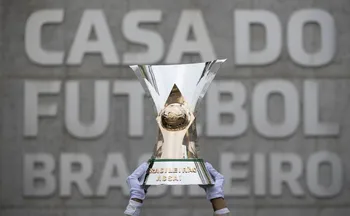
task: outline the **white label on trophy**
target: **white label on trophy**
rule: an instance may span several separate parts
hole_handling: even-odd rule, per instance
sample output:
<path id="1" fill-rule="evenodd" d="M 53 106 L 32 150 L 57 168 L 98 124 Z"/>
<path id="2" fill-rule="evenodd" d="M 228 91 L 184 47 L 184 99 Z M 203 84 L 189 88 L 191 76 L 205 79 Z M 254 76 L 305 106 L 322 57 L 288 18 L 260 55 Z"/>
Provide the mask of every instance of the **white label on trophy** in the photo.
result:
<path id="1" fill-rule="evenodd" d="M 201 180 L 200 176 L 202 172 L 202 168 L 198 163 L 191 161 L 155 161 L 152 168 L 150 169 L 148 179 L 147 177 L 146 184 L 149 185 L 197 185 L 202 184 L 202 180 Z"/>

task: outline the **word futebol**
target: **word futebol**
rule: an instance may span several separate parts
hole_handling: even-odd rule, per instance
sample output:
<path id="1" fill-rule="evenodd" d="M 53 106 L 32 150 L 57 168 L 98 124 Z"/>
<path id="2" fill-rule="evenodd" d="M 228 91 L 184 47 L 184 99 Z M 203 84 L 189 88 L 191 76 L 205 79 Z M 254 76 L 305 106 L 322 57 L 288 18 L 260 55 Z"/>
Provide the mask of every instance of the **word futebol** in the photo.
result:
<path id="1" fill-rule="evenodd" d="M 301 81 L 299 90 L 297 83 L 286 79 L 265 79 L 258 82 L 252 87 L 249 81 L 227 80 L 218 80 L 213 82 L 209 89 L 204 102 L 201 107 L 205 108 L 205 113 L 199 116 L 198 133 L 210 137 L 238 137 L 247 132 L 250 127 L 255 128 L 254 132 L 263 137 L 274 139 L 287 138 L 294 135 L 299 127 L 304 135 L 310 137 L 336 137 L 340 135 L 341 124 L 335 120 L 322 120 L 324 113 L 321 113 L 321 96 L 330 94 L 326 92 L 320 93 L 320 81 L 312 79 Z M 28 137 L 39 137 L 48 126 L 42 127 L 47 118 L 64 118 L 64 125 L 68 134 L 79 139 L 98 139 L 106 133 L 112 122 L 117 121 L 121 124 L 129 125 L 124 134 L 127 137 L 141 137 L 145 135 L 146 116 L 144 99 L 145 93 L 138 81 L 111 80 L 94 80 L 87 83 L 82 81 L 72 80 L 63 81 L 59 80 L 24 80 L 24 97 L 23 136 Z M 86 123 L 80 118 L 82 110 L 87 106 L 86 99 L 82 105 L 80 97 L 94 99 L 93 120 Z M 128 101 L 128 115 L 120 116 L 114 112 L 112 107 L 113 103 L 120 103 L 120 97 L 126 97 Z M 273 106 L 268 102 L 277 93 L 283 100 Z M 269 115 L 272 110 L 275 117 L 281 113 L 279 122 L 272 120 Z M 346 99 L 346 93 L 341 92 L 336 97 Z M 94 94 L 80 90 L 81 87 L 87 89 L 92 90 Z M 230 95 L 229 99 L 222 101 L 222 95 Z M 43 97 L 52 97 L 51 101 L 43 101 Z M 330 109 L 334 105 L 327 103 Z M 65 130 L 61 127 L 53 130 Z M 251 86 L 254 91 L 247 90 Z M 246 104 L 252 104 L 248 108 Z M 225 119 L 221 118 L 225 114 Z M 225 122 L 228 119 L 232 121 Z"/>

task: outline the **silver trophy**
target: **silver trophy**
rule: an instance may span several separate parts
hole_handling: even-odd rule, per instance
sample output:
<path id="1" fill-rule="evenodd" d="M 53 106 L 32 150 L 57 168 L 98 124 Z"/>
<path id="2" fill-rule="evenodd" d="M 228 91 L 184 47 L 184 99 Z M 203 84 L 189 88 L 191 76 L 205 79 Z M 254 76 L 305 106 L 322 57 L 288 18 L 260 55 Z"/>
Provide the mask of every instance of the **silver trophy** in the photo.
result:
<path id="1" fill-rule="evenodd" d="M 149 166 L 144 183 L 147 185 L 211 185 L 213 181 L 205 166 L 203 159 L 199 159 L 198 152 L 199 149 L 197 141 L 196 118 L 197 108 L 204 96 L 221 65 L 226 59 L 224 60 L 217 60 L 201 63 L 186 64 L 166 65 L 137 65 L 131 66 L 147 94 L 152 99 L 157 116 L 156 119 L 159 129 L 157 142 L 154 148 L 153 155 L 149 162 Z"/>

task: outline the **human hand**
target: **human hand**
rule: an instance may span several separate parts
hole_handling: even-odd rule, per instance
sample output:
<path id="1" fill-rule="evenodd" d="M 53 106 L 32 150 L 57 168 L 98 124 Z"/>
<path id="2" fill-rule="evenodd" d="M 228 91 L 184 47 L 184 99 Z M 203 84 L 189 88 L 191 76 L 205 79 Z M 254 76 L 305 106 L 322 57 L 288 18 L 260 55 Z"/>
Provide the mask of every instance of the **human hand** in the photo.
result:
<path id="1" fill-rule="evenodd" d="M 138 216 L 140 213 L 143 200 L 145 199 L 146 193 L 147 188 L 143 185 L 144 179 L 148 168 L 148 164 L 145 162 L 138 167 L 127 179 L 127 183 L 129 187 L 130 191 L 130 198 L 129 203 L 124 213 L 127 215 L 136 216 Z"/>
<path id="2" fill-rule="evenodd" d="M 212 177 L 214 181 L 214 185 L 206 186 L 200 186 L 205 190 L 208 201 L 216 198 L 224 198 L 224 189 L 223 191 L 224 183 L 224 176 L 221 174 L 216 170 L 213 167 L 210 163 L 206 162 L 205 165 L 208 171 Z"/>
<path id="3" fill-rule="evenodd" d="M 136 199 L 141 200 L 141 201 L 145 199 L 146 191 L 147 188 L 143 185 L 143 182 L 148 168 L 148 164 L 145 162 L 144 162 L 127 178 L 127 183 L 129 187 L 130 191 L 130 199 Z"/>

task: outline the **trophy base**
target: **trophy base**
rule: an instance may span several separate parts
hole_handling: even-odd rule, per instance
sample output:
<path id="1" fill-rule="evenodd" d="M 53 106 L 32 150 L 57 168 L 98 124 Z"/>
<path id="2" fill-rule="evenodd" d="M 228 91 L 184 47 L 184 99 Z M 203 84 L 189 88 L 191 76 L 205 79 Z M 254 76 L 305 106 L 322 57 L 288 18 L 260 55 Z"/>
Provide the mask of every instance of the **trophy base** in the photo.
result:
<path id="1" fill-rule="evenodd" d="M 144 182 L 145 185 L 212 185 L 214 181 L 212 179 L 210 174 L 207 170 L 203 160 L 201 159 L 150 159 L 149 161 L 150 165 Z"/>

